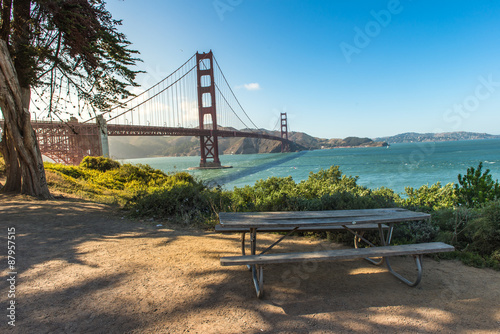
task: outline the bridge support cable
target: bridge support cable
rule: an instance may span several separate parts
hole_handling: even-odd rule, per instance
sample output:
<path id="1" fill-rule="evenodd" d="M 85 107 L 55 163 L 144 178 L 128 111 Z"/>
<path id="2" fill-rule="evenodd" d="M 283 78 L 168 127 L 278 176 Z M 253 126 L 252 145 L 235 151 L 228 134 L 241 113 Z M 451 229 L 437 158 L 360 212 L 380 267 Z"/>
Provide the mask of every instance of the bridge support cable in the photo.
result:
<path id="1" fill-rule="evenodd" d="M 257 126 L 248 115 L 237 98 L 227 80 L 218 63 L 216 59 L 214 57 L 215 62 L 220 73 L 223 79 L 230 91 L 232 95 L 241 109 L 242 111 L 257 131 L 258 127 Z"/>
<path id="2" fill-rule="evenodd" d="M 198 66 L 194 64 L 194 66 L 181 76 L 178 77 L 174 82 L 163 88 L 157 92 L 155 92 L 152 96 L 148 96 L 145 100 L 132 107 L 128 108 L 117 115 L 110 117 L 108 121 L 112 121 L 134 110 L 136 110 L 144 105 L 149 102 L 155 102 L 154 99 L 172 87 L 173 87 L 194 70 Z M 172 92 L 171 94 L 173 102 L 174 110 L 172 110 L 174 116 L 178 113 L 178 105 L 180 100 L 178 92 Z M 139 117 L 139 124 L 144 125 L 145 120 L 143 115 L 143 123 Z M 180 117 L 174 117 L 175 120 L 179 123 Z"/>
<path id="3" fill-rule="evenodd" d="M 214 72 L 213 83 L 216 90 L 217 110 L 216 109 L 218 120 L 218 129 L 227 129 L 229 128 L 238 129 L 246 128 L 251 129 L 245 123 L 239 116 L 233 108 L 230 102 L 225 98 L 230 95 L 227 92 L 227 85 L 221 85 L 222 79 Z M 208 70 L 208 66 L 203 62 L 200 63 L 204 70 Z M 209 84 L 208 83 L 208 79 L 204 80 Z M 223 87 L 224 91 L 219 87 Z"/>
<path id="4" fill-rule="evenodd" d="M 149 95 L 150 91 L 153 91 L 170 79 L 174 76 L 185 67 L 188 63 L 192 62 L 193 58 L 197 55 L 195 54 L 188 59 L 185 63 L 180 66 L 173 72 L 169 75 L 154 85 L 150 87 L 146 90 L 138 94 L 137 94 L 128 100 L 124 102 L 118 104 L 107 111 L 104 113 L 110 113 L 117 109 L 123 108 L 127 108 L 131 102 L 136 100 L 142 96 L 145 95 Z M 83 123 L 87 123 L 96 118 L 98 116 L 95 116 L 83 122 Z"/>

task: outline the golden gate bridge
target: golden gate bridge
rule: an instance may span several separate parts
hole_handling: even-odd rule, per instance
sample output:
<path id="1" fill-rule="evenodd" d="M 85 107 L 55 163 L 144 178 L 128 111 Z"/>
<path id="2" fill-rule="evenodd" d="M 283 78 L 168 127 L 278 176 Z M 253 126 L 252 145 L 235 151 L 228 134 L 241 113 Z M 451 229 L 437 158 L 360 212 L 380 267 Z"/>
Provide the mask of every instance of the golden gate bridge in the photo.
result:
<path id="1" fill-rule="evenodd" d="M 59 163 L 77 165 L 86 156 L 109 156 L 108 136 L 196 136 L 200 138 L 200 168 L 221 168 L 218 138 L 223 137 L 245 137 L 275 140 L 281 142 L 281 152 L 289 152 L 287 113 L 280 113 L 280 123 L 279 136 L 260 130 L 251 119 L 238 100 L 211 51 L 207 53 L 197 53 L 167 77 L 146 90 L 100 114 L 84 121 L 80 121 L 74 117 L 65 122 L 42 121 L 36 120 L 32 121 L 42 154 Z M 3 120 L 0 120 L 0 126 L 3 127 Z"/>

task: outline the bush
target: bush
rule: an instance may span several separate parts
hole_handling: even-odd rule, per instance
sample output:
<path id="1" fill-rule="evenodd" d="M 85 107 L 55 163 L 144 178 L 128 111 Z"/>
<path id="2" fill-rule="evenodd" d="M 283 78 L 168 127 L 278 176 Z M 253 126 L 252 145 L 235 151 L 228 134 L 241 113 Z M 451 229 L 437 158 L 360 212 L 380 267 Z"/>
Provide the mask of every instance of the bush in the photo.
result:
<path id="1" fill-rule="evenodd" d="M 482 255 L 492 255 L 496 252 L 500 252 L 500 201 L 493 201 L 495 202 L 490 202 L 481 209 L 479 213 L 479 217 L 470 222 L 470 226 L 472 241 L 470 249 L 477 252 Z"/>
<path id="2" fill-rule="evenodd" d="M 92 176 L 96 174 L 91 170 L 86 170 L 76 166 L 68 166 L 60 164 L 49 163 L 45 163 L 44 165 L 46 170 L 51 170 L 67 176 L 71 177 L 75 179 L 81 179 L 88 180 L 92 178 Z"/>
<path id="3" fill-rule="evenodd" d="M 84 165 L 94 167 L 90 168 L 77 166 L 66 166 L 59 164 L 45 163 L 45 167 L 47 171 L 60 175 L 62 178 L 53 177 L 52 180 L 64 180 L 64 182 L 52 182 L 50 185 L 57 188 L 58 190 L 76 194 L 84 198 L 95 200 L 107 203 L 115 203 L 124 204 L 131 198 L 139 194 L 146 194 L 171 185 L 181 183 L 188 183 L 194 180 L 192 176 L 186 173 L 181 173 L 168 175 L 161 171 L 146 165 L 135 165 L 125 164 L 116 168 L 109 168 L 117 165 L 112 160 L 108 161 L 91 157 Z M 103 162 L 101 165 L 92 163 L 92 161 L 98 161 Z M 99 169 L 109 169 L 104 172 L 100 171 Z"/>
<path id="4" fill-rule="evenodd" d="M 429 212 L 435 211 L 444 208 L 452 208 L 456 200 L 455 193 L 452 182 L 442 187 L 439 181 L 437 183 L 429 187 L 428 185 L 424 185 L 417 189 L 410 187 L 405 187 L 405 194 L 407 197 L 401 200 L 399 204 L 411 210 L 415 210 Z"/>
<path id="5" fill-rule="evenodd" d="M 479 216 L 477 210 L 471 209 L 464 207 L 457 207 L 452 209 L 450 208 L 438 210 L 432 214 L 432 223 L 439 229 L 436 237 L 436 241 L 440 241 L 451 244 L 460 250 L 466 250 L 472 241 L 471 236 L 472 236 L 471 231 L 470 223 Z"/>
<path id="6" fill-rule="evenodd" d="M 439 229 L 432 222 L 428 221 L 416 221 L 399 224 L 394 230 L 393 236 L 395 243 L 422 243 L 434 241 L 438 233 Z"/>
<path id="7" fill-rule="evenodd" d="M 160 186 L 169 181 L 169 176 L 161 170 L 155 169 L 147 165 L 139 164 L 135 165 L 129 164 L 123 164 L 116 172 L 116 177 L 120 179 L 123 183 L 131 183 L 135 181 L 137 184 L 141 184 L 145 186 Z M 189 178 L 191 176 L 188 174 Z"/>
<path id="8" fill-rule="evenodd" d="M 242 188 L 235 188 L 231 195 L 232 203 L 231 210 L 236 211 L 311 211 L 322 210 L 394 207 L 397 196 L 392 190 L 385 188 L 373 190 L 357 185 L 357 178 L 343 175 L 338 166 L 333 166 L 326 170 L 321 170 L 316 173 L 311 172 L 307 180 L 295 183 L 291 177 L 271 177 L 265 180 L 257 180 L 254 186 L 246 186 Z"/>
<path id="9" fill-rule="evenodd" d="M 169 188 L 157 190 L 149 194 L 142 194 L 131 199 L 125 207 L 131 210 L 131 215 L 142 217 L 146 216 L 155 217 L 161 217 L 165 218 L 173 216 L 188 216 L 192 218 L 203 211 L 208 211 L 208 203 L 202 195 L 203 189 L 196 185 L 190 184 L 180 184 Z"/>
<path id="10" fill-rule="evenodd" d="M 112 159 L 100 156 L 98 157 L 90 156 L 86 156 L 79 165 L 81 167 L 100 171 L 101 172 L 105 172 L 109 170 L 116 169 L 120 167 L 120 163 Z"/>
<path id="11" fill-rule="evenodd" d="M 338 166 L 332 166 L 326 170 L 321 169 L 316 173 L 310 172 L 308 179 L 300 182 L 297 186 L 297 192 L 302 196 L 309 199 L 320 197 L 327 194 L 331 194 L 342 191 L 357 192 L 357 191 L 367 189 L 357 185 L 357 176 L 355 177 L 343 175 Z"/>
<path id="12" fill-rule="evenodd" d="M 476 170 L 472 167 L 467 169 L 467 174 L 463 176 L 459 173 L 458 178 L 459 184 L 455 185 L 456 194 L 457 196 L 457 204 L 469 207 L 478 207 L 487 202 L 500 198 L 500 186 L 498 181 L 493 181 L 492 176 L 489 174 L 490 170 L 482 171 L 482 162 L 480 162 Z"/>
<path id="13" fill-rule="evenodd" d="M 208 189 L 204 183 L 195 180 L 191 178 L 188 182 L 184 179 L 185 175 L 173 176 L 173 179 L 177 178 L 175 183 L 163 187 L 155 190 L 150 193 L 140 193 L 129 200 L 125 206 L 125 209 L 129 210 L 132 216 L 139 217 L 150 217 L 162 219 L 168 219 L 175 223 L 181 223 L 186 224 L 214 223 L 216 215 L 225 208 L 229 207 L 229 197 L 219 188 Z"/>
<path id="14" fill-rule="evenodd" d="M 5 176 L 6 170 L 4 158 L 0 155 L 0 177 L 1 177 Z"/>

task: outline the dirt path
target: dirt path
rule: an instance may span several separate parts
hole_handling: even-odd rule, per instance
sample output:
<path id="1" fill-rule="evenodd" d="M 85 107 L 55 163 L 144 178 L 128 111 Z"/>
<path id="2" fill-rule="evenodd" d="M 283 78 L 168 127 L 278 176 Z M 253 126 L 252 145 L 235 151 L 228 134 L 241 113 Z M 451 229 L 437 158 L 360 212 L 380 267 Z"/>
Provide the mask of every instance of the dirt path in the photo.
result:
<path id="1" fill-rule="evenodd" d="M 159 228 L 151 224 L 130 221 L 106 206 L 67 199 L 41 202 L 0 197 L 0 232 L 2 282 L 0 286 L 1 332 L 9 327 L 7 315 L 8 295 L 6 254 L 7 228 L 14 226 L 16 230 L 16 325 L 8 331 L 14 333 L 312 333 L 492 333 L 500 331 L 500 273 L 490 270 L 467 267 L 455 261 L 434 261 L 428 258 L 424 259 L 424 276 L 420 287 L 409 288 L 395 279 L 383 268 L 375 267 L 364 261 L 267 266 L 265 272 L 266 296 L 262 301 L 255 298 L 249 273 L 240 267 L 220 267 L 219 256 L 237 255 L 239 250 L 239 236 L 184 229 Z M 283 249 L 318 249 L 332 246 L 323 240 L 293 239 L 282 244 Z M 408 258 L 395 261 L 403 270 L 413 270 Z M 263 237 L 264 245 L 276 239 L 276 234 Z"/>

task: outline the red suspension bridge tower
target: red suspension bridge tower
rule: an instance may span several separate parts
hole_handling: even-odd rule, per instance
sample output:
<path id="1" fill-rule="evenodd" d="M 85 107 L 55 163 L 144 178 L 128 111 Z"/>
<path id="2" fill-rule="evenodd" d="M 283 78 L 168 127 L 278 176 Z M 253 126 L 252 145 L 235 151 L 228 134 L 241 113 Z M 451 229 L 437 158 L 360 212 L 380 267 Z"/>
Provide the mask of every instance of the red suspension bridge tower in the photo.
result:
<path id="1" fill-rule="evenodd" d="M 216 102 L 213 53 L 211 51 L 207 53 L 196 53 L 197 69 L 197 90 L 198 96 L 199 130 L 210 130 L 209 134 L 205 135 L 200 135 L 200 168 L 222 168 L 219 157 L 218 137 L 220 132 L 218 128 Z M 287 114 L 281 112 L 281 152 L 289 152 L 290 148 L 288 139 Z M 208 124 L 208 128 L 204 127 Z"/>
<path id="2" fill-rule="evenodd" d="M 216 110 L 215 87 L 213 64 L 213 54 L 211 50 L 209 53 L 196 53 L 197 67 L 197 83 L 198 99 L 199 121 L 199 130 L 205 130 L 205 123 L 211 127 L 210 135 L 200 135 L 200 168 L 220 168 L 221 164 L 219 158 L 217 130 L 218 130 Z M 207 161 L 207 159 L 212 159 L 212 161 Z"/>
<path id="3" fill-rule="evenodd" d="M 280 115 L 281 121 L 280 119 L 281 127 L 281 134 L 282 142 L 281 147 L 281 151 L 282 153 L 291 151 L 290 150 L 290 148 L 288 138 L 287 116 L 287 113 L 281 113 Z"/>

